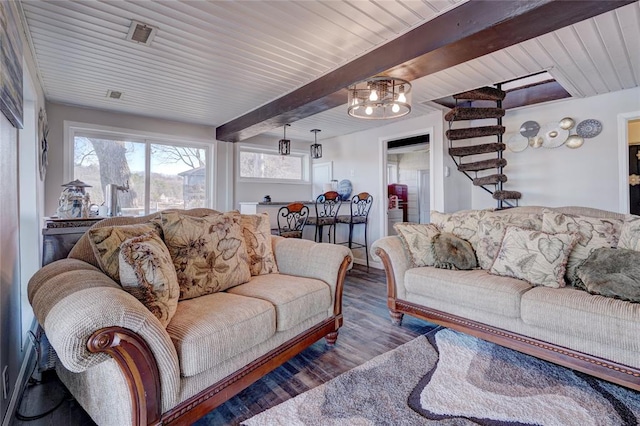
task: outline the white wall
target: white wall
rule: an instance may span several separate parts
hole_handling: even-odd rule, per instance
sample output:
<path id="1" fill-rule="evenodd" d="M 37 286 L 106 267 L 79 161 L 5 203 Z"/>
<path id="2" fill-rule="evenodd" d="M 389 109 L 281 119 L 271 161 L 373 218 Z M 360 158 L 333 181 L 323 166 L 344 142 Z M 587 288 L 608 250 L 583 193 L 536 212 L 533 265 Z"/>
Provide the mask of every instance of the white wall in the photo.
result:
<path id="1" fill-rule="evenodd" d="M 514 153 L 508 150 L 503 153 L 508 162 L 505 172 L 509 179 L 503 189 L 516 190 L 524 193 L 519 205 L 567 206 L 571 205 L 582 206 L 618 211 L 620 203 L 619 196 L 619 184 L 620 176 L 617 122 L 617 114 L 640 110 L 640 88 L 636 88 L 582 99 L 570 99 L 507 111 L 503 122 L 506 127 L 505 140 L 519 129 L 522 123 L 528 120 L 536 121 L 542 126 L 549 122 L 558 121 L 564 117 L 572 117 L 577 123 L 586 119 L 598 119 L 602 124 L 602 131 L 597 137 L 585 140 L 584 145 L 576 150 L 563 146 L 553 149 L 538 148 L 534 149 L 530 147 L 519 153 Z M 473 208 L 495 207 L 495 202 L 490 195 L 478 188 L 472 188 Z"/>
<path id="2" fill-rule="evenodd" d="M 237 169 L 238 153 L 240 145 L 257 145 L 277 149 L 279 139 L 272 136 L 265 136 L 259 135 L 236 144 L 236 147 L 233 161 L 236 168 L 235 183 L 235 196 L 236 204 L 233 208 L 239 208 L 239 202 L 258 202 L 262 201 L 265 195 L 270 195 L 273 202 L 304 201 L 312 200 L 312 189 L 311 178 L 308 183 L 295 184 L 275 183 L 253 182 L 237 182 Z M 291 140 L 291 152 L 298 152 L 309 153 L 310 145 L 314 142 Z M 323 151 L 323 158 L 311 161 L 323 162 L 328 161 L 325 153 Z"/>
<path id="3" fill-rule="evenodd" d="M 63 146 L 64 120 L 99 125 L 174 136 L 184 139 L 192 138 L 199 141 L 210 141 L 214 145 L 215 135 L 215 127 L 184 123 L 127 114 L 123 114 L 100 110 L 70 106 L 56 103 L 48 102 L 46 107 L 50 125 L 49 140 L 49 165 L 47 173 L 45 188 L 45 212 L 47 216 L 53 215 L 58 205 L 58 198 L 61 192 L 61 185 L 65 183 L 63 173 Z M 231 183 L 228 179 L 222 178 L 217 183 L 214 176 L 214 184 L 217 190 L 217 200 L 224 198 L 226 193 L 233 190 Z M 224 208 L 214 205 L 222 211 Z"/>

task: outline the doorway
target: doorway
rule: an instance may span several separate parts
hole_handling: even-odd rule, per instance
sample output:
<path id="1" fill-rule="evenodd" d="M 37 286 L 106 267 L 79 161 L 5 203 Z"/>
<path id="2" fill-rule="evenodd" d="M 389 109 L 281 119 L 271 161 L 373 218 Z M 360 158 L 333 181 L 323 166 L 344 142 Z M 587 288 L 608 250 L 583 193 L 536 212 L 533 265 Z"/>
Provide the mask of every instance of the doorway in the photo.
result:
<path id="1" fill-rule="evenodd" d="M 638 158 L 633 158 L 632 146 L 636 145 L 640 145 L 640 133 L 635 133 L 640 131 L 640 110 L 628 113 L 618 114 L 617 120 L 618 128 L 619 178 L 619 212 L 625 214 L 631 213 L 631 200 L 632 192 L 638 191 L 632 187 L 638 187 L 638 185 L 630 185 L 630 175 L 634 175 L 632 161 Z"/>

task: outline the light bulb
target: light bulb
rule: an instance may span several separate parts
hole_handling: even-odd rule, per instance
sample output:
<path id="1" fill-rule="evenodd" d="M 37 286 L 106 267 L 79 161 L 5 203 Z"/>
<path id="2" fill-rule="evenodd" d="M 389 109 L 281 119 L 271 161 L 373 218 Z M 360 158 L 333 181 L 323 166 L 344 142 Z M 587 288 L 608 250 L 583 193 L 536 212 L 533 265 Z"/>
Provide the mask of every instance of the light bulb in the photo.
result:
<path id="1" fill-rule="evenodd" d="M 370 94 L 369 100 L 372 101 L 377 101 L 378 99 L 378 95 L 376 90 L 374 89 L 373 88 Z"/>
<path id="2" fill-rule="evenodd" d="M 398 102 L 405 103 L 406 103 L 407 100 L 405 95 L 404 92 L 401 92 L 398 97 Z"/>
<path id="3" fill-rule="evenodd" d="M 372 107 L 371 106 L 367 106 L 365 110 L 365 112 L 367 115 L 371 115 L 373 111 Z"/>
<path id="4" fill-rule="evenodd" d="M 395 113 L 398 113 L 400 110 L 400 108 L 398 104 L 394 103 L 392 107 L 392 111 Z"/>

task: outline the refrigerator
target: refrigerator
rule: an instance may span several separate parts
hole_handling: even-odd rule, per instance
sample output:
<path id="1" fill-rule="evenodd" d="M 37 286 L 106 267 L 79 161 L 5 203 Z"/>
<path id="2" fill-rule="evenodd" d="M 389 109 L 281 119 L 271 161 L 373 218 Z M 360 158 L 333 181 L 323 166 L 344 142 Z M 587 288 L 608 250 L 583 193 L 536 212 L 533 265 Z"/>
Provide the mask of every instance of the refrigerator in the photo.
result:
<path id="1" fill-rule="evenodd" d="M 403 211 L 402 216 L 402 221 L 407 223 L 408 219 L 408 186 L 404 184 L 388 184 L 388 193 L 387 198 L 393 195 L 398 196 L 398 207 Z"/>

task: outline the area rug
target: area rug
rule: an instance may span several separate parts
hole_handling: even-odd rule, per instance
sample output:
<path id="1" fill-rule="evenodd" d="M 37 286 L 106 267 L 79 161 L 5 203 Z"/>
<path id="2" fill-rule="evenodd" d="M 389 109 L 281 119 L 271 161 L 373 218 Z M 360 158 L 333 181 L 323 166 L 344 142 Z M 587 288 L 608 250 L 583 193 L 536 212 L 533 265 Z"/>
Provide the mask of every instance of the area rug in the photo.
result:
<path id="1" fill-rule="evenodd" d="M 326 383 L 251 418 L 242 423 L 247 426 L 300 425 L 410 425 L 433 424 L 460 425 L 568 425 L 637 426 L 640 422 L 640 393 L 469 336 L 447 329 L 440 329 L 405 344 L 333 379 Z"/>

